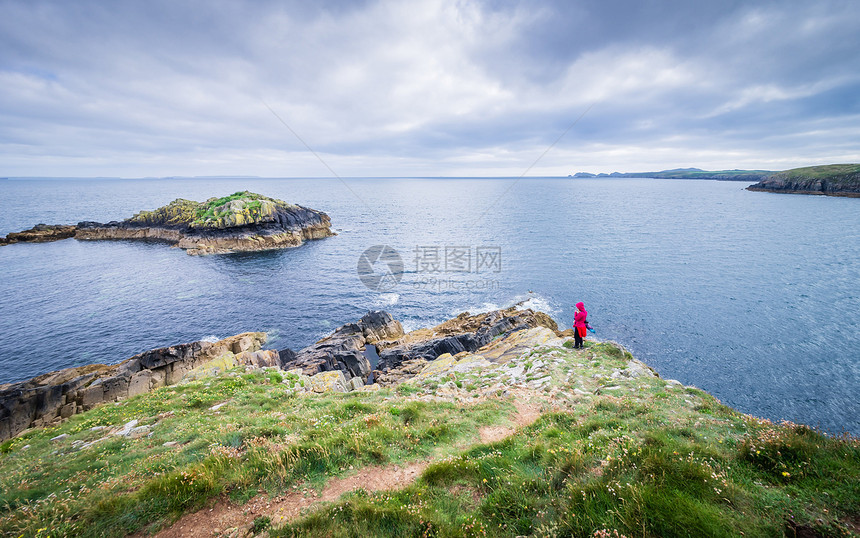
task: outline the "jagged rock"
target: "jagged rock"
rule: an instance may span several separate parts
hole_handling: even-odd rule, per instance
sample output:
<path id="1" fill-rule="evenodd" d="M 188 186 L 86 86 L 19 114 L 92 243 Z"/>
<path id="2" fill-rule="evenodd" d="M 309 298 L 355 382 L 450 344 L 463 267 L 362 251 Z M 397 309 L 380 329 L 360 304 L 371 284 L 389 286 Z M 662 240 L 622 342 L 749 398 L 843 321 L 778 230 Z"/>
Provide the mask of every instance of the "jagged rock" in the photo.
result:
<path id="1" fill-rule="evenodd" d="M 386 340 L 395 339 L 403 336 L 404 332 L 401 324 L 385 311 L 370 311 L 360 321 L 363 328 L 363 334 L 367 344 L 374 344 L 381 340 Z"/>
<path id="2" fill-rule="evenodd" d="M 366 381 L 371 370 L 370 363 L 362 352 L 367 343 L 378 342 L 381 337 L 398 337 L 403 335 L 402 326 L 385 311 L 370 311 L 356 323 L 347 324 L 337 329 L 329 336 L 295 353 L 288 349 L 280 351 L 282 368 L 301 368 L 305 375 L 313 375 L 321 372 L 338 370 L 343 372 L 347 378 L 358 377 Z"/>
<path id="3" fill-rule="evenodd" d="M 554 321 L 545 314 L 528 309 L 520 310 L 514 307 L 473 316 L 464 313 L 429 330 L 414 331 L 397 340 L 377 343 L 380 359 L 378 368 L 383 372 L 398 368 L 403 362 L 414 359 L 433 360 L 446 353 L 453 355 L 466 351 L 473 352 L 489 343 L 494 339 L 520 330 L 541 326 L 548 329 L 548 340 L 550 333 L 554 339 L 558 327 Z"/>

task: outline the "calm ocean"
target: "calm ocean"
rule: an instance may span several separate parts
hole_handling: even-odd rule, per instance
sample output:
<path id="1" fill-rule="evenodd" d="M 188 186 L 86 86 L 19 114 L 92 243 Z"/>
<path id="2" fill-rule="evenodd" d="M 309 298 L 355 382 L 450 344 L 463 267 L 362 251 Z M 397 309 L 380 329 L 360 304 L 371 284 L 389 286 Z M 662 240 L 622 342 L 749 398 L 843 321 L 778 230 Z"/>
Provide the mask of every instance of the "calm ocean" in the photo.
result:
<path id="1" fill-rule="evenodd" d="M 745 183 L 654 179 L 345 179 L 234 179 L 107 180 L 91 179 L 0 181 L 0 235 L 45 223 L 119 220 L 180 197 L 198 200 L 246 189 L 328 212 L 338 236 L 277 252 L 196 257 L 157 243 L 64 241 L 44 244 L 18 244 L 0 248 L 0 382 L 23 380 L 50 370 L 96 362 L 112 363 L 155 347 L 254 330 L 268 331 L 272 348 L 302 348 L 371 309 L 387 309 L 409 329 L 432 325 L 463 311 L 477 312 L 525 301 L 569 327 L 575 302 L 584 300 L 598 337 L 618 341 L 664 376 L 697 386 L 744 412 L 860 434 L 860 199 L 754 193 L 743 190 Z M 363 251 L 384 244 L 398 252 L 405 267 L 399 283 L 382 281 L 388 289 L 374 292 L 360 281 L 356 268 Z"/>

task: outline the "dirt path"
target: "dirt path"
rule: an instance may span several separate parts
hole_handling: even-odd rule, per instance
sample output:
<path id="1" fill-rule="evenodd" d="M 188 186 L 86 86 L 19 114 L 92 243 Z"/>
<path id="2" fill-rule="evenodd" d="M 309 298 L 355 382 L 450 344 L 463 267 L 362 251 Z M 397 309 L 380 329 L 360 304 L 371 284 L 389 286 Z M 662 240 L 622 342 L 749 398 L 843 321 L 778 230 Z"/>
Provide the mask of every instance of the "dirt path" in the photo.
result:
<path id="1" fill-rule="evenodd" d="M 216 499 L 207 508 L 185 515 L 172 525 L 156 534 L 157 538 L 237 537 L 244 536 L 256 517 L 269 517 L 274 526 L 299 517 L 305 509 L 309 509 L 321 503 L 336 501 L 342 494 L 362 488 L 370 492 L 405 488 L 414 482 L 432 461 L 411 462 L 407 467 L 387 466 L 376 466 L 363 468 L 353 475 L 330 480 L 319 495 L 311 489 L 302 489 L 272 498 L 262 493 L 243 505 L 237 505 L 225 498 Z M 540 416 L 540 406 L 525 399 L 515 398 L 517 412 L 513 420 L 516 427 L 492 426 L 482 427 L 479 431 L 481 443 L 497 442 L 515 433 L 516 429 L 529 425 Z M 145 536 L 140 532 L 136 536 Z"/>
<path id="2" fill-rule="evenodd" d="M 479 429 L 480 440 L 482 444 L 497 442 L 502 440 L 514 434 L 518 428 L 527 426 L 534 422 L 540 415 L 540 405 L 533 403 L 529 400 L 525 399 L 515 398 L 514 404 L 517 410 L 514 420 L 516 428 L 501 426 L 486 426 Z"/>

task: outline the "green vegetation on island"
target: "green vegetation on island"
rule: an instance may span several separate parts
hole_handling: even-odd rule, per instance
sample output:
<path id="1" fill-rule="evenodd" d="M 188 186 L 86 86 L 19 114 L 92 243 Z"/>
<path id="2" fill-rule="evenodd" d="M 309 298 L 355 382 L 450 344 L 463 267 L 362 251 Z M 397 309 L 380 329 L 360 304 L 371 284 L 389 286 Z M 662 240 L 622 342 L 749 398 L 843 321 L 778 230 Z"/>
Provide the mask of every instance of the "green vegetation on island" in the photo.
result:
<path id="1" fill-rule="evenodd" d="M 798 168 L 775 173 L 769 176 L 758 183 L 749 187 L 748 190 L 757 191 L 808 194 L 819 194 L 835 196 L 860 197 L 860 164 L 836 164 Z"/>
<path id="2" fill-rule="evenodd" d="M 275 221 L 278 209 L 292 209 L 297 207 L 284 201 L 247 191 L 242 191 L 223 197 L 213 197 L 201 203 L 183 199 L 178 199 L 165 206 L 152 211 L 143 211 L 130 218 L 127 222 L 149 225 L 185 226 L 191 228 L 216 228 L 220 229 L 259 223 Z"/>
<path id="3" fill-rule="evenodd" d="M 775 424 L 739 413 L 700 390 L 659 378 L 615 343 L 589 343 L 580 351 L 553 340 L 524 350 L 508 362 L 477 367 L 472 359 L 444 356 L 427 364 L 424 373 L 395 386 L 342 393 L 307 393 L 304 376 L 272 369 L 240 366 L 213 377 L 198 378 L 75 415 L 59 426 L 29 431 L 0 445 L 0 534 L 12 536 L 123 536 L 135 532 L 152 533 L 174 524 L 211 536 L 265 535 L 274 536 L 662 536 L 856 536 L 860 512 L 860 442 L 851 436 L 831 437 L 794 423 Z M 400 469 L 416 469 L 409 479 L 393 483 Z"/>

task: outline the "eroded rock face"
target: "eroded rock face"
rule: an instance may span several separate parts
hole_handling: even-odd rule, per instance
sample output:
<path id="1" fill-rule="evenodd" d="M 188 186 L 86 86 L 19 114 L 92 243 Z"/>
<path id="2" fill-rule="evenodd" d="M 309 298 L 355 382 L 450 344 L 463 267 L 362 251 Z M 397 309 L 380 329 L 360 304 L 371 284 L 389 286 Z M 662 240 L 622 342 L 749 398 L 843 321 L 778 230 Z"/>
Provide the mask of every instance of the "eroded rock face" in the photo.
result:
<path id="1" fill-rule="evenodd" d="M 238 364 L 279 366 L 280 358 L 275 351 L 259 351 L 266 338 L 265 333 L 244 333 L 212 343 L 201 341 L 146 351 L 115 365 L 91 365 L 52 372 L 24 382 L 0 385 L 0 442 L 15 436 L 28 428 L 44 426 L 55 423 L 103 403 L 116 401 L 147 392 L 159 387 L 176 383 L 195 368 L 226 355 L 233 356 Z"/>

